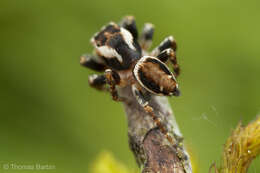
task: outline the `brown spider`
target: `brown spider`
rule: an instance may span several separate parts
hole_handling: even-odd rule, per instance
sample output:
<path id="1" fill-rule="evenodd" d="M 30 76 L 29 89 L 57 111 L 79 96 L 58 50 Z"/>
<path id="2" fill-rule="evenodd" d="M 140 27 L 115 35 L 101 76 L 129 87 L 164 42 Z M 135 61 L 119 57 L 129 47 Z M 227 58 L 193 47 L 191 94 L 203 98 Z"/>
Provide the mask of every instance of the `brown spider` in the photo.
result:
<path id="1" fill-rule="evenodd" d="M 138 102 L 153 119 L 156 124 L 171 143 L 173 143 L 173 141 L 166 129 L 162 124 L 159 118 L 157 118 L 153 112 L 153 108 L 149 104 L 150 95 L 179 96 L 180 93 L 176 79 L 180 71 L 177 61 L 175 51 L 176 53 L 176 43 L 172 36 L 168 37 L 162 41 L 160 45 L 153 50 L 150 55 L 147 52 L 151 45 L 154 29 L 153 25 L 148 23 L 144 26 L 143 31 L 140 38 L 138 40 L 138 33 L 134 17 L 130 16 L 126 16 L 119 25 L 113 22 L 111 22 L 102 28 L 100 32 L 96 33 L 91 40 L 91 42 L 95 48 L 96 55 L 82 55 L 80 61 L 81 65 L 97 71 L 104 72 L 104 74 L 98 75 L 94 74 L 89 77 L 89 84 L 94 88 L 103 90 L 106 83 L 110 86 L 110 90 L 113 100 L 122 101 L 122 98 L 118 95 L 116 86 L 121 87 L 132 86 L 132 91 Z M 173 66 L 174 75 L 168 68 L 165 63 L 169 59 Z"/>

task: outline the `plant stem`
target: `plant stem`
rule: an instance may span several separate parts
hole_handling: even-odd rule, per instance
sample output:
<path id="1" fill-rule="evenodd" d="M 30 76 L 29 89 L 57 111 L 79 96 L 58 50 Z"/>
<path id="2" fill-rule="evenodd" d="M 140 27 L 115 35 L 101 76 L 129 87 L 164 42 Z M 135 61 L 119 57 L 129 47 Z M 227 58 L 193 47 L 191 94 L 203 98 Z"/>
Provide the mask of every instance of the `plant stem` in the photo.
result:
<path id="1" fill-rule="evenodd" d="M 183 138 L 181 134 L 169 103 L 166 97 L 162 96 L 152 96 L 150 101 L 150 105 L 152 106 L 157 117 L 161 119 L 165 127 L 173 138 L 174 144 L 175 145 L 171 144 L 156 126 L 151 118 L 137 102 L 135 97 L 133 95 L 130 87 L 125 87 L 127 88 L 120 89 L 120 96 L 125 98 L 125 101 L 123 103 L 125 110 L 127 118 L 128 124 L 128 128 L 129 144 L 132 151 L 138 164 L 142 168 L 142 172 L 169 173 L 192 173 L 191 162 L 188 154 L 183 144 Z"/>

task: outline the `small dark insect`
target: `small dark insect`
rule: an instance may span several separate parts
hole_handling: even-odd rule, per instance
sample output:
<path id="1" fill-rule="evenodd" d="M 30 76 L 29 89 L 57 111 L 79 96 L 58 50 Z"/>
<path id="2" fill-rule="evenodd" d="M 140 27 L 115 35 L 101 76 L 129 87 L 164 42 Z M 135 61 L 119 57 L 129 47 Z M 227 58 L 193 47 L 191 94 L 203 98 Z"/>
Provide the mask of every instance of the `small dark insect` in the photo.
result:
<path id="1" fill-rule="evenodd" d="M 180 93 L 176 79 L 180 71 L 176 56 L 176 43 L 172 36 L 165 38 L 158 47 L 155 48 L 150 54 L 147 52 L 151 45 L 154 29 L 153 25 L 148 23 L 144 25 L 140 38 L 138 38 L 138 33 L 134 17 L 130 16 L 126 16 L 119 24 L 112 22 L 102 28 L 100 32 L 96 33 L 91 40 L 91 42 L 95 48 L 95 55 L 82 55 L 80 61 L 81 65 L 100 72 L 105 72 L 101 75 L 94 74 L 89 77 L 89 84 L 93 87 L 100 90 L 105 90 L 105 84 L 110 85 L 110 90 L 113 100 L 120 101 L 124 100 L 118 95 L 116 86 L 121 87 L 131 86 L 134 95 L 139 103 L 152 118 L 161 131 L 167 138 L 171 142 L 173 142 L 166 129 L 162 124 L 159 118 L 157 118 L 153 112 L 153 108 L 149 104 L 149 99 L 152 94 L 156 95 L 171 96 L 179 96 Z M 173 65 L 173 74 L 169 69 L 165 63 L 169 60 Z"/>

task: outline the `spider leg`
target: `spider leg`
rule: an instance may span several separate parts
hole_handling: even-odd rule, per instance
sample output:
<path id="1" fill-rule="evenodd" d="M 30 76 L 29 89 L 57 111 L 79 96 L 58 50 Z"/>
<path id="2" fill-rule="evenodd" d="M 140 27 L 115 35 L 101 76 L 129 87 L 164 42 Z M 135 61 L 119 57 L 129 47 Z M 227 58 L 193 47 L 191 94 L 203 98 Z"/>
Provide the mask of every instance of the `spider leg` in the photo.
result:
<path id="1" fill-rule="evenodd" d="M 175 52 L 172 50 L 174 49 L 168 48 L 164 50 L 156 57 L 159 59 L 163 62 L 166 62 L 169 58 L 170 60 L 173 65 L 173 70 L 175 73 L 175 77 L 178 77 L 180 73 L 180 68 L 178 62 L 177 64 L 177 60 Z"/>
<path id="2" fill-rule="evenodd" d="M 100 75 L 94 74 L 90 76 L 89 75 L 88 81 L 90 86 L 96 89 L 101 90 L 105 90 L 106 79 L 104 75 Z"/>
<path id="3" fill-rule="evenodd" d="M 147 114 L 151 117 L 156 125 L 160 130 L 162 134 L 166 137 L 169 142 L 174 145 L 174 142 L 172 137 L 168 132 L 166 128 L 162 122 L 162 120 L 155 115 L 153 108 L 149 105 L 150 95 L 151 94 L 144 93 L 142 92 L 140 86 L 138 89 L 137 87 L 133 85 L 132 87 L 132 91 L 138 102 L 144 109 Z"/>
<path id="4" fill-rule="evenodd" d="M 136 25 L 135 18 L 132 16 L 126 16 L 122 19 L 121 24 L 121 26 L 129 31 L 132 35 L 135 40 L 138 38 L 138 33 Z"/>
<path id="5" fill-rule="evenodd" d="M 111 70 L 112 69 L 107 69 L 105 72 L 105 74 L 101 75 L 94 74 L 90 76 L 89 77 L 89 85 L 94 88 L 98 90 L 100 90 L 107 91 L 107 87 L 106 89 L 105 84 L 108 84 L 109 86 L 109 91 L 111 94 L 113 100 L 118 101 L 125 101 L 125 99 L 118 96 L 118 93 L 116 89 L 116 84 L 117 86 L 120 82 L 120 77 L 116 72 Z"/>
<path id="6" fill-rule="evenodd" d="M 105 76 L 107 84 L 110 86 L 110 92 L 113 100 L 116 101 L 123 101 L 126 99 L 119 97 L 116 87 L 116 84 L 117 86 L 120 82 L 120 77 L 118 73 L 110 69 L 106 69 L 108 70 L 105 70 Z"/>
<path id="7" fill-rule="evenodd" d="M 154 25 L 150 23 L 145 23 L 145 25 L 144 25 L 142 33 L 139 41 L 140 45 L 142 48 L 143 49 L 147 51 L 151 46 L 152 44 L 153 35 L 154 31 Z"/>
<path id="8" fill-rule="evenodd" d="M 159 53 L 168 48 L 172 48 L 174 51 L 175 52 L 177 48 L 177 46 L 176 42 L 172 36 L 168 36 L 170 37 L 166 37 L 159 45 L 160 46 L 158 46 L 153 50 L 151 54 L 153 55 L 151 56 L 157 56 Z"/>
<path id="9" fill-rule="evenodd" d="M 96 55 L 91 55 L 85 54 L 81 56 L 80 59 L 80 64 L 85 67 L 89 68 L 96 71 L 103 72 L 105 70 L 106 66 L 102 63 L 97 61 L 96 59 L 100 58 Z"/>

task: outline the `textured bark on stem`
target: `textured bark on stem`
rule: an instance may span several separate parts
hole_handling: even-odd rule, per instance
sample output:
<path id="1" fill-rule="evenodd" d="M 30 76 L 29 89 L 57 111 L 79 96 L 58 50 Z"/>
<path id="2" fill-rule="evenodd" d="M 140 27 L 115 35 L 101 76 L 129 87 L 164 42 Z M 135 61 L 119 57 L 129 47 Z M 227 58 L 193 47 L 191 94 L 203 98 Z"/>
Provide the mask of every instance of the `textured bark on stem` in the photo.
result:
<path id="1" fill-rule="evenodd" d="M 129 144 L 138 164 L 142 168 L 142 172 L 169 173 L 191 173 L 192 171 L 191 165 L 190 161 L 189 156 L 183 145 L 183 138 L 181 134 L 177 124 L 170 106 L 166 97 L 160 96 L 151 96 L 150 104 L 153 108 L 155 113 L 162 121 L 164 125 L 171 135 L 174 141 L 174 145 L 172 145 L 160 131 L 156 126 L 151 118 L 137 102 L 135 97 L 133 95 L 130 87 L 125 87 L 127 88 L 120 89 L 120 96 L 125 98 L 125 101 L 123 103 L 125 110 L 127 118 L 128 124 L 128 128 Z"/>

